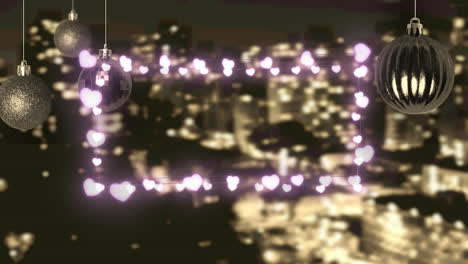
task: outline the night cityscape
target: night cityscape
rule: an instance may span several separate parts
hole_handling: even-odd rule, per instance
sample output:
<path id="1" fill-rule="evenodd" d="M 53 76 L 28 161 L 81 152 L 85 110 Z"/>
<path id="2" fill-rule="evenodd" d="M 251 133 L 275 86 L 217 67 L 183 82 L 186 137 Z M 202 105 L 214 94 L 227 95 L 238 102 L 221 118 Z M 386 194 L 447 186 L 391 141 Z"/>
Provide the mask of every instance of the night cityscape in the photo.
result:
<path id="1" fill-rule="evenodd" d="M 168 3 L 152 3 L 129 6 L 128 1 L 109 1 L 109 33 L 104 23 L 104 1 L 74 1 L 80 22 L 88 25 L 92 38 L 91 46 L 74 58 L 63 56 L 54 43 L 54 33 L 70 11 L 71 1 L 26 1 L 25 53 L 21 44 L 21 1 L 3 0 L 0 4 L 0 33 L 5 40 L 0 43 L 0 86 L 16 73 L 23 51 L 33 74 L 45 81 L 53 96 L 50 115 L 43 123 L 27 131 L 19 131 L 0 120 L 0 263 L 202 263 L 225 264 L 248 263 L 287 264 L 468 264 L 468 0 L 418 1 L 418 16 L 424 26 L 423 33 L 447 48 L 454 66 L 454 84 L 448 99 L 438 108 L 420 115 L 404 114 L 387 105 L 380 96 L 375 78 L 377 58 L 385 46 L 404 33 L 413 14 L 413 0 L 305 1 L 179 0 Z M 119 86 L 128 88 L 126 103 L 107 112 L 99 103 L 109 100 L 80 80 L 98 64 L 101 86 L 114 77 L 105 73 L 112 67 L 99 61 L 104 43 L 113 50 L 108 55 L 132 80 L 120 80 Z M 399 93 L 414 92 L 406 86 Z M 423 87 L 418 79 L 416 93 Z M 262 9 L 270 14 L 254 14 Z"/>

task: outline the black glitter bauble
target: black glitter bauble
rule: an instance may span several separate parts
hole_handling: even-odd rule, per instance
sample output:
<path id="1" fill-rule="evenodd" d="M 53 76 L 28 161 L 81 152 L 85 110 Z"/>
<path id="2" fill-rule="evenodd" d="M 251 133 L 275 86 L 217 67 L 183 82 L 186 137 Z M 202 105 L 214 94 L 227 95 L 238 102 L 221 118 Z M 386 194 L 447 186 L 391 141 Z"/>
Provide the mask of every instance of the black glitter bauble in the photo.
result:
<path id="1" fill-rule="evenodd" d="M 70 57 L 77 57 L 81 51 L 89 48 L 91 44 L 91 33 L 88 27 L 76 20 L 63 20 L 59 25 L 56 30 L 54 37 L 54 42 L 57 49 L 61 52 L 63 56 Z"/>
<path id="2" fill-rule="evenodd" d="M 453 87 L 454 79 L 454 67 L 450 56 L 446 48 L 436 41 L 425 36 L 405 35 L 396 39 L 383 49 L 378 59 L 376 67 L 376 81 L 379 92 L 383 100 L 390 106 L 398 111 L 408 114 L 419 114 L 428 112 L 440 106 L 448 97 Z"/>
<path id="3" fill-rule="evenodd" d="M 101 94 L 102 99 L 99 105 L 96 106 L 103 110 L 101 111 L 108 112 L 115 110 L 126 103 L 131 94 L 132 88 L 132 80 L 130 74 L 124 71 L 118 62 L 109 58 L 102 58 L 97 61 L 95 66 L 91 68 L 86 68 L 81 71 L 78 81 L 78 87 L 81 99 L 84 103 L 85 98 L 83 98 L 86 94 L 98 92 Z"/>
<path id="4" fill-rule="evenodd" d="M 26 131 L 34 128 L 45 121 L 48 117 L 51 109 L 52 94 L 45 82 L 33 75 L 27 76 L 15 76 L 11 77 L 0 86 L 0 118 L 9 126 L 22 131 Z"/>

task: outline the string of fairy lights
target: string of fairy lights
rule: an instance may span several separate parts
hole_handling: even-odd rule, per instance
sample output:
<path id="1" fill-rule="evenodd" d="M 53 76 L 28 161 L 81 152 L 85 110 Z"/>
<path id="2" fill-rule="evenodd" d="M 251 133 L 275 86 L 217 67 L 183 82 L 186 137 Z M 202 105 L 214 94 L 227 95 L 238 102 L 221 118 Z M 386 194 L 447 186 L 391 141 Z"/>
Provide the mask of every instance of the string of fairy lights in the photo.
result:
<path id="1" fill-rule="evenodd" d="M 351 189 L 360 194 L 364 189 L 359 171 L 360 166 L 371 161 L 374 155 L 374 150 L 370 144 L 364 145 L 365 141 L 362 134 L 362 122 L 364 110 L 369 104 L 369 99 L 361 89 L 362 79 L 368 75 L 368 68 L 364 63 L 369 59 L 371 52 L 368 46 L 362 43 L 354 45 L 354 61 L 357 63 L 353 73 L 356 78 L 357 91 L 354 95 L 356 110 L 351 115 L 352 121 L 357 123 L 358 133 L 352 139 L 355 145 L 353 161 L 356 166 L 356 174 L 343 181 L 342 178 L 325 175 L 318 177 L 318 184 L 316 179 L 308 179 L 301 174 L 291 175 L 287 177 L 275 175 L 264 175 L 253 181 L 249 179 L 235 175 L 212 177 L 208 178 L 198 174 L 194 174 L 177 181 L 166 177 L 160 177 L 146 178 L 139 182 L 132 180 L 103 183 L 95 177 L 86 178 L 83 183 L 84 192 L 89 198 L 98 196 L 107 189 L 114 198 L 122 202 L 127 201 L 137 189 L 162 193 L 187 191 L 192 192 L 208 192 L 215 188 L 224 188 L 231 193 L 240 190 L 263 192 L 281 191 L 287 193 L 296 188 L 307 186 L 319 193 L 324 193 L 331 184 L 353 187 Z M 307 72 L 314 75 L 323 70 L 314 59 L 310 51 L 304 51 L 296 60 L 297 64 L 292 66 L 289 72 L 280 73 L 280 68 L 276 66 L 273 58 L 268 56 L 253 63 L 249 62 L 249 67 L 236 67 L 235 61 L 224 57 L 220 62 L 222 69 L 218 74 L 226 78 L 230 78 L 236 69 L 245 69 L 245 76 L 252 77 L 267 73 L 274 77 L 283 74 L 292 74 L 296 75 Z M 204 76 L 212 72 L 207 66 L 206 60 L 195 58 L 189 63 L 172 67 L 174 63 L 168 55 L 161 55 L 157 65 L 142 65 L 123 55 L 117 58 L 123 71 L 135 74 L 145 75 L 151 72 L 153 76 L 158 74 L 170 78 L 184 77 L 188 78 L 198 75 Z M 87 142 L 93 149 L 94 154 L 91 160 L 97 176 L 101 172 L 100 167 L 104 163 L 101 148 L 105 143 L 107 134 L 97 129 L 98 126 L 94 125 L 93 129 L 88 131 L 86 135 Z M 95 122 L 103 112 L 98 106 L 102 99 L 101 95 L 97 93 L 80 94 L 81 103 L 92 112 Z M 79 61 L 82 68 L 91 68 L 95 66 L 98 58 L 85 50 L 80 53 Z M 342 67 L 338 64 L 333 64 L 328 68 L 335 74 L 341 73 Z"/>

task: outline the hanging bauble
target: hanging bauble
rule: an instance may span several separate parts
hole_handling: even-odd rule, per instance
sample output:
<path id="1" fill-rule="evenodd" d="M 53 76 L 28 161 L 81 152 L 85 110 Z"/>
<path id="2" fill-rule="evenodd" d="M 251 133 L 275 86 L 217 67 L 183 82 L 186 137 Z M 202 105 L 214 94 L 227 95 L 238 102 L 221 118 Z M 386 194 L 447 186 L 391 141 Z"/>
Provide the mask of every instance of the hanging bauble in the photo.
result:
<path id="1" fill-rule="evenodd" d="M 389 105 L 398 111 L 408 114 L 420 114 L 428 112 L 440 106 L 448 97 L 453 87 L 454 79 L 454 67 L 450 56 L 446 48 L 436 41 L 423 35 L 423 28 L 418 18 L 412 18 L 407 27 L 407 35 L 399 37 L 383 49 L 378 59 L 376 67 L 376 81 L 379 92 L 383 100 Z"/>
<path id="2" fill-rule="evenodd" d="M 94 67 L 88 68 L 84 68 L 81 72 L 78 81 L 78 87 L 80 94 L 80 98 L 84 105 L 90 107 L 98 107 L 103 110 L 101 111 L 108 112 L 115 110 L 124 104 L 128 99 L 131 93 L 132 87 L 132 80 L 130 75 L 128 72 L 124 71 L 119 62 L 116 61 L 111 58 L 111 50 L 106 48 L 106 45 L 105 48 L 100 50 L 99 58 Z"/>
<path id="3" fill-rule="evenodd" d="M 68 20 L 65 20 L 60 23 L 57 28 L 54 36 L 54 40 L 56 48 L 61 52 L 63 56 L 70 57 L 77 57 L 81 51 L 89 48 L 91 44 L 91 33 L 87 26 L 83 24 L 78 21 L 78 15 L 74 9 L 68 14 Z"/>
<path id="4" fill-rule="evenodd" d="M 0 118 L 9 126 L 22 131 L 26 131 L 36 127 L 48 118 L 51 108 L 52 94 L 45 82 L 44 82 L 38 77 L 31 75 L 31 70 L 26 61 L 22 61 L 21 65 L 18 66 L 18 75 L 11 77 L 0 86 Z"/>

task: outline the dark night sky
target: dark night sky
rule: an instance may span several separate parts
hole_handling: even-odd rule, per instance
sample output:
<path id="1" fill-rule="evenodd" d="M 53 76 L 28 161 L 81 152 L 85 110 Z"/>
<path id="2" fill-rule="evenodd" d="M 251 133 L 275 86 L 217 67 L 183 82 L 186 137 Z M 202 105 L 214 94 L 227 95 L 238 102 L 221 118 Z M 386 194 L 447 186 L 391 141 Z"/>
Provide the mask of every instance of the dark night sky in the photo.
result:
<path id="1" fill-rule="evenodd" d="M 176 18 L 183 24 L 192 25 L 194 32 L 194 40 L 213 40 L 219 44 L 249 45 L 254 44 L 270 44 L 286 40 L 289 33 L 302 33 L 308 25 L 327 25 L 332 27 L 338 35 L 344 36 L 348 40 L 366 39 L 374 36 L 376 22 L 388 20 L 399 13 L 411 11 L 412 7 L 412 0 L 294 0 L 178 0 L 164 1 L 136 0 L 132 1 L 116 0 L 109 0 L 110 39 L 127 39 L 133 33 L 149 32 L 154 31 L 158 20 L 165 18 Z M 11 54 L 15 49 L 20 41 L 20 25 L 21 19 L 20 0 L 0 0 L 0 35 L 9 34 L 12 38 L 3 38 L 0 44 L 0 56 L 11 58 Z M 103 23 L 103 1 L 75 0 L 76 6 L 82 20 L 87 23 L 96 24 Z M 31 21 L 40 9 L 54 9 L 68 12 L 71 5 L 71 0 L 26 0 L 28 16 L 27 20 Z M 422 19 L 425 14 L 436 16 L 449 16 L 454 14 L 449 5 L 449 0 L 419 0 L 419 9 Z"/>

